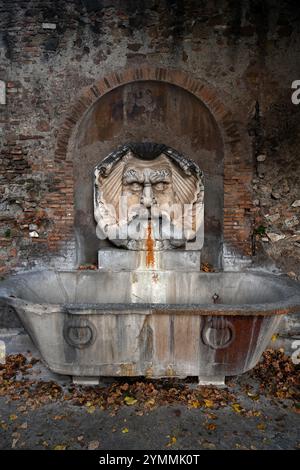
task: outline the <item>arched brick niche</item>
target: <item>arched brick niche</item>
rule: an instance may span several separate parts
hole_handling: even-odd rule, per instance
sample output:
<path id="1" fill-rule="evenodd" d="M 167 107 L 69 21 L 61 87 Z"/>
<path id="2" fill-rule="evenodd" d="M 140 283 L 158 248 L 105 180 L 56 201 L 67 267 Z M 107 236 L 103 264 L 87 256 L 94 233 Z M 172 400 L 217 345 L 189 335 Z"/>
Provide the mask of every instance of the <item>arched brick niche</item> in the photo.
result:
<path id="1" fill-rule="evenodd" d="M 77 246 L 78 263 L 95 262 L 97 250 L 102 242 L 96 238 L 93 214 L 92 185 L 93 167 L 111 151 L 123 143 L 130 141 L 152 141 L 169 145 L 196 161 L 205 173 L 205 243 L 202 259 L 220 267 L 225 242 L 227 250 L 232 250 L 241 255 L 251 255 L 251 202 L 250 185 L 252 174 L 252 166 L 249 152 L 248 157 L 242 147 L 237 126 L 232 116 L 219 99 L 216 92 L 182 72 L 158 68 L 142 67 L 114 74 L 101 80 L 85 92 L 71 110 L 62 127 L 58 138 L 56 154 L 56 162 L 65 168 L 73 167 L 74 181 L 74 224 Z"/>
<path id="2" fill-rule="evenodd" d="M 75 150 L 72 156 L 76 170 L 74 177 L 75 199 L 75 225 L 80 262 L 92 262 L 100 243 L 95 234 L 95 225 L 92 208 L 93 204 L 92 183 L 93 169 L 106 155 L 119 146 L 130 141 L 151 141 L 168 145 L 195 160 L 204 172 L 205 176 L 205 244 L 202 258 L 216 265 L 221 252 L 223 235 L 223 144 L 217 124 L 208 109 L 197 97 L 180 87 L 168 83 L 156 81 L 137 81 L 117 87 L 97 100 L 88 111 L 78 127 L 75 142 Z"/>

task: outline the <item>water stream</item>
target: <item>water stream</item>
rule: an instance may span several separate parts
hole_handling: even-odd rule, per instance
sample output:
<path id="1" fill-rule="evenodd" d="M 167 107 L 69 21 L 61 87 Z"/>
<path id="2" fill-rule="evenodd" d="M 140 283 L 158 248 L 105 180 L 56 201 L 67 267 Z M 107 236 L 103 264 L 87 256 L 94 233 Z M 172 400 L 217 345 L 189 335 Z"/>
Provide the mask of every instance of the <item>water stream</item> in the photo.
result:
<path id="1" fill-rule="evenodd" d="M 139 265 L 136 271 L 131 274 L 131 299 L 133 303 L 166 303 L 167 299 L 167 285 L 166 280 L 161 278 L 160 274 L 161 256 L 161 252 L 154 250 L 153 227 L 150 220 L 148 223 L 146 234 L 146 251 L 139 251 Z"/>

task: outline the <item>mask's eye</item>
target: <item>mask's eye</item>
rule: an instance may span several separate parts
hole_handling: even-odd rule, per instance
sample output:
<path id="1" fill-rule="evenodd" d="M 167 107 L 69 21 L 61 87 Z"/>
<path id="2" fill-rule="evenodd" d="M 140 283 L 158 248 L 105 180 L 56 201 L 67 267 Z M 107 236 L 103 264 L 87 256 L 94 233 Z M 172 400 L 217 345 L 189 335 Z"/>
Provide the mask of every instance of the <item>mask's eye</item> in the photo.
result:
<path id="1" fill-rule="evenodd" d="M 141 184 L 137 182 L 134 182 L 130 184 L 130 189 L 134 191 L 140 191 L 142 189 L 142 185 Z"/>
<path id="2" fill-rule="evenodd" d="M 166 189 L 168 185 L 168 183 L 164 182 L 159 182 L 155 184 L 154 185 L 155 190 L 162 191 Z"/>

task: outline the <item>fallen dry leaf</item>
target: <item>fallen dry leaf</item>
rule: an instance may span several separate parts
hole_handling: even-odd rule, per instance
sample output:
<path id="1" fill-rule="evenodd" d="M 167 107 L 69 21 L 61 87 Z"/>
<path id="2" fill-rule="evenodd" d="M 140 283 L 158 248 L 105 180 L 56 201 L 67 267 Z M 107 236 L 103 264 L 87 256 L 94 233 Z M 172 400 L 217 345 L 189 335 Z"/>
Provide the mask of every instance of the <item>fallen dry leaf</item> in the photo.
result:
<path id="1" fill-rule="evenodd" d="M 13 439 L 12 443 L 11 448 L 15 448 L 17 443 L 19 439 Z"/>
<path id="2" fill-rule="evenodd" d="M 155 406 L 155 399 L 151 398 L 153 399 L 150 399 L 145 402 L 145 406 L 147 407 L 151 407 L 150 408 Z"/>
<path id="3" fill-rule="evenodd" d="M 124 399 L 124 401 L 126 404 L 126 405 L 130 406 L 135 404 L 137 403 L 137 399 L 134 399 L 136 398 L 130 396 L 126 396 Z"/>
<path id="4" fill-rule="evenodd" d="M 206 423 L 205 426 L 206 429 L 210 431 L 214 431 L 217 427 L 217 425 L 213 423 Z"/>
<path id="5" fill-rule="evenodd" d="M 56 415 L 52 417 L 53 420 L 58 421 L 65 419 L 67 417 L 64 415 Z"/>
<path id="6" fill-rule="evenodd" d="M 233 410 L 237 413 L 241 413 L 243 410 L 243 409 L 240 404 L 236 403 L 233 403 L 231 406 Z"/>
<path id="7" fill-rule="evenodd" d="M 200 401 L 198 400 L 194 400 L 190 402 L 190 407 L 193 408 L 197 408 L 201 407 Z"/>
<path id="8" fill-rule="evenodd" d="M 214 270 L 213 266 L 208 263 L 201 263 L 201 270 L 205 272 L 214 272 Z"/>
<path id="9" fill-rule="evenodd" d="M 249 392 L 248 390 L 247 394 L 249 397 L 250 398 L 255 401 L 257 401 L 259 399 L 259 395 L 255 393 Z"/>
<path id="10" fill-rule="evenodd" d="M 90 264 L 83 264 L 81 265 L 76 269 L 81 270 L 96 270 L 98 269 L 96 265 Z"/>
<path id="11" fill-rule="evenodd" d="M 257 429 L 263 431 L 265 431 L 266 427 L 267 426 L 263 423 L 259 423 L 257 426 Z"/>
<path id="12" fill-rule="evenodd" d="M 216 415 L 212 413 L 206 413 L 206 415 L 209 419 L 213 419 L 213 420 L 217 419 L 217 415 Z"/>
<path id="13" fill-rule="evenodd" d="M 91 441 L 88 445 L 88 450 L 94 450 L 98 449 L 100 444 L 98 440 L 97 442 L 95 439 L 95 441 Z"/>
<path id="14" fill-rule="evenodd" d="M 96 407 L 92 405 L 92 406 L 87 407 L 87 412 L 91 414 L 93 414 L 95 412 L 96 408 Z"/>
<path id="15" fill-rule="evenodd" d="M 212 408 L 214 406 L 214 402 L 213 401 L 208 399 L 204 399 L 204 401 L 205 407 L 210 408 Z"/>
<path id="16" fill-rule="evenodd" d="M 262 415 L 261 411 L 257 410 L 249 410 L 245 412 L 245 416 L 248 417 L 258 417 Z"/>
<path id="17" fill-rule="evenodd" d="M 176 444 L 177 440 L 178 439 L 174 436 L 168 436 L 170 435 L 166 436 L 169 438 L 169 442 L 165 445 L 168 447 L 172 446 L 172 445 Z"/>
<path id="18" fill-rule="evenodd" d="M 201 447 L 205 449 L 215 449 L 216 447 L 217 446 L 213 443 L 208 441 L 202 441 L 204 442 L 200 442 Z"/>
<path id="19" fill-rule="evenodd" d="M 66 450 L 66 447 L 68 446 L 60 444 L 58 445 L 57 445 L 52 449 L 55 450 L 59 451 L 62 450 Z"/>

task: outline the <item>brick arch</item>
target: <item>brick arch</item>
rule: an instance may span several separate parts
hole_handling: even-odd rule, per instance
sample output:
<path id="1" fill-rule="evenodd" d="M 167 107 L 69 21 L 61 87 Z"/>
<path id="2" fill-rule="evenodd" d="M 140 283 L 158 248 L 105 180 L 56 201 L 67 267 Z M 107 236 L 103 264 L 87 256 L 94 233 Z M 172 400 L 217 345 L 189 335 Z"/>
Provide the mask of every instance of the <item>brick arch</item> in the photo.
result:
<path id="1" fill-rule="evenodd" d="M 71 162 L 67 163 L 67 157 L 74 138 L 75 130 L 88 110 L 103 96 L 118 87 L 138 81 L 159 81 L 180 87 L 197 97 L 208 109 L 217 123 L 223 141 L 224 157 L 224 206 L 223 235 L 227 253 L 233 253 L 234 257 L 241 255 L 251 256 L 252 246 L 251 238 L 254 208 L 252 203 L 251 182 L 253 175 L 253 166 L 251 158 L 251 152 L 246 143 L 242 142 L 237 122 L 231 111 L 224 105 L 215 89 L 184 71 L 144 65 L 139 67 L 135 67 L 112 73 L 102 78 L 86 89 L 80 97 L 71 108 L 60 129 L 58 135 L 55 156 L 55 160 L 58 165 L 64 163 L 69 166 Z"/>
<path id="2" fill-rule="evenodd" d="M 202 83 L 200 80 L 181 70 L 169 69 L 158 67 L 142 66 L 124 70 L 119 72 L 114 72 L 102 78 L 86 90 L 72 106 L 59 131 L 55 154 L 55 161 L 62 161 L 66 159 L 68 151 L 68 145 L 74 129 L 81 120 L 85 113 L 99 98 L 117 87 L 136 81 L 162 81 L 182 88 L 194 95 L 204 103 L 212 114 L 218 125 L 222 136 L 225 149 L 225 159 L 232 156 L 233 148 L 228 153 L 225 148 L 232 142 L 236 145 L 240 140 L 238 128 L 234 120 L 231 112 L 225 106 L 220 99 L 217 92 L 213 88 Z"/>

